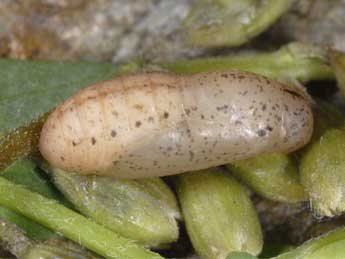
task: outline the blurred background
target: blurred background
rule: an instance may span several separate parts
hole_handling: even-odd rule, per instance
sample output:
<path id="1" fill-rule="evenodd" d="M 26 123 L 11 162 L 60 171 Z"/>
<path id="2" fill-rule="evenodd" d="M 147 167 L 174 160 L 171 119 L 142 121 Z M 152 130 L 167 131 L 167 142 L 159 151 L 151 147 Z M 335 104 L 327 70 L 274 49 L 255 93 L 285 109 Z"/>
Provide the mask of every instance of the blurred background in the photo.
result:
<path id="1" fill-rule="evenodd" d="M 21 1 L 1 0 L 0 5 L 0 56 L 21 59 L 61 59 L 106 60 L 115 62 L 126 61 L 138 57 L 153 60 L 163 60 L 224 53 L 224 48 L 208 50 L 208 48 L 188 44 L 185 39 L 187 26 L 183 21 L 188 15 L 193 6 L 198 1 L 192 0 L 85 0 L 68 1 L 64 0 L 33 0 Z M 301 0 L 294 2 L 291 8 L 263 34 L 248 43 L 243 47 L 272 48 L 288 42 L 295 41 L 311 42 L 333 46 L 341 50 L 345 50 L 345 0 Z M 211 9 L 204 9 L 206 18 Z M 244 1 L 246 5 L 256 1 Z M 200 21 L 200 23 L 212 22 L 211 17 L 209 21 Z M 242 16 L 240 22 L 246 22 Z"/>

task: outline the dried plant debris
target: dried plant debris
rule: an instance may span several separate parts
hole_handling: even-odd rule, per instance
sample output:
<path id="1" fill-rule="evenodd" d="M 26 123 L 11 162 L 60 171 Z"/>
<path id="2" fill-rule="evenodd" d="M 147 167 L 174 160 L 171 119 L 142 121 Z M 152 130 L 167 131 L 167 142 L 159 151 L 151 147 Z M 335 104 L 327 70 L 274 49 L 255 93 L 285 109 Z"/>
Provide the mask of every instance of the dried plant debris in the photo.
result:
<path id="1" fill-rule="evenodd" d="M 271 201 L 255 196 L 253 199 L 260 218 L 260 222 L 264 233 L 265 243 L 299 245 L 312 238 L 314 238 L 319 236 L 344 225 L 345 221 L 344 216 L 331 218 L 317 218 L 312 212 L 308 204 L 304 202 L 291 204 Z"/>
<path id="2" fill-rule="evenodd" d="M 302 0 L 297 2 L 289 13 L 285 14 L 273 28 L 271 32 L 273 39 L 286 42 L 293 40 L 296 40 L 305 42 L 323 44 L 332 46 L 339 50 L 345 51 L 345 1 L 341 0 Z"/>

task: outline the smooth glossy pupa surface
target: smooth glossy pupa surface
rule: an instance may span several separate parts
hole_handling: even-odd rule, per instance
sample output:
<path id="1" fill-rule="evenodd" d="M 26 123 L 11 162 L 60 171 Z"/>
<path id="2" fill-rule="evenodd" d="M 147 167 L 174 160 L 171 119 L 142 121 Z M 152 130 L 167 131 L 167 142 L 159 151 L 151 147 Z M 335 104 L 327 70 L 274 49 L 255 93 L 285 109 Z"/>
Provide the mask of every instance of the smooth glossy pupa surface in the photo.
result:
<path id="1" fill-rule="evenodd" d="M 137 178 L 168 175 L 212 167 L 251 157 L 260 154 L 274 152 L 290 152 L 304 146 L 311 137 L 313 126 L 313 117 L 308 101 L 298 93 L 279 83 L 255 74 L 234 70 L 229 70 L 182 76 L 165 73 L 145 73 L 119 77 L 113 80 L 102 82 L 84 89 L 74 95 L 56 109 L 49 117 L 42 130 L 39 147 L 42 154 L 52 166 L 69 171 L 92 174 L 110 175 L 121 178 Z"/>

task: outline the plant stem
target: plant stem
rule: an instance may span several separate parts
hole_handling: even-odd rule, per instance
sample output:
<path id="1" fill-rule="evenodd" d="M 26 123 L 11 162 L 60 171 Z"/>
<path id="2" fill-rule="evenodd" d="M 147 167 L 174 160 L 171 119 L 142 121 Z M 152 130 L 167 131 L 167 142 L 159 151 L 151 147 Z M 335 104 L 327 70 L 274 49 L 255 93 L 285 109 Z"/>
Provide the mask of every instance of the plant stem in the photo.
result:
<path id="1" fill-rule="evenodd" d="M 326 58 L 323 50 L 315 46 L 299 43 L 292 43 L 283 47 L 279 51 L 268 53 L 253 53 L 239 54 L 226 57 L 214 58 L 203 58 L 191 60 L 180 60 L 172 63 L 160 64 L 160 66 L 170 71 L 178 73 L 187 74 L 214 70 L 237 69 L 260 74 L 278 80 L 286 81 L 290 83 L 300 82 L 302 83 L 314 80 L 334 80 L 335 76 L 331 68 L 325 60 Z"/>
<path id="2" fill-rule="evenodd" d="M 19 185 L 13 184 L 0 176 L 0 204 L 10 208 L 45 226 L 63 234 L 63 235 L 81 245 L 107 258 L 125 258 L 129 259 L 148 258 L 162 258 L 159 255 L 138 246 L 132 241 L 119 236 L 115 233 L 101 226 L 79 214 L 57 203 L 56 201 L 48 199 L 36 193 L 34 193 Z"/>

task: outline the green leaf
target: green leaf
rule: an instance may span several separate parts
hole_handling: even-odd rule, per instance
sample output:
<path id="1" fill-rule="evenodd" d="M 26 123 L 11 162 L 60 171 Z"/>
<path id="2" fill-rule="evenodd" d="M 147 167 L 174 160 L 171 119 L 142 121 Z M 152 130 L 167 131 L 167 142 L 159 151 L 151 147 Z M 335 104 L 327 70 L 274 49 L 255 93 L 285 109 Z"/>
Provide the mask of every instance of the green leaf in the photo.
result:
<path id="1" fill-rule="evenodd" d="M 60 201 L 64 198 L 55 188 L 52 183 L 42 177 L 42 173 L 35 163 L 28 158 L 24 158 L 18 160 L 1 172 L 1 176 L 14 183 L 22 185 L 33 191 L 41 194 L 48 198 L 53 199 Z"/>
<path id="2" fill-rule="evenodd" d="M 4 168 L 19 157 L 32 152 L 36 148 L 40 130 L 44 120 L 44 116 L 58 104 L 64 100 L 77 90 L 99 81 L 110 79 L 115 76 L 115 65 L 108 63 L 74 62 L 38 61 L 18 61 L 14 60 L 0 59 L 0 165 L 0 169 Z"/>

